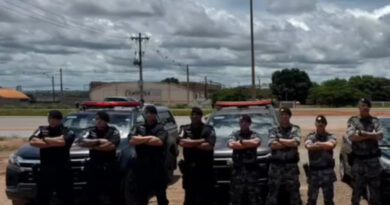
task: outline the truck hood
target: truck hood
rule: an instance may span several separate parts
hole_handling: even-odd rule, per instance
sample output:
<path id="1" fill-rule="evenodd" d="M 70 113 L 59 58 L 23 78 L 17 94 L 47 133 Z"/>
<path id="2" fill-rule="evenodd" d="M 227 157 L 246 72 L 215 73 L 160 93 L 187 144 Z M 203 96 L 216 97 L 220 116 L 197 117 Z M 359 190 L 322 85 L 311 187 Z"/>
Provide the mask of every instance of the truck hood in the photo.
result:
<path id="1" fill-rule="evenodd" d="M 25 144 L 17 150 L 16 155 L 24 159 L 35 160 L 33 159 L 37 160 L 40 158 L 40 154 L 39 149 L 31 146 L 32 145 L 26 144 Z M 73 145 L 71 148 L 70 152 L 71 158 L 77 158 L 84 157 L 88 157 L 89 153 L 89 150 L 84 148 L 82 148 L 76 145 Z"/>
<path id="2" fill-rule="evenodd" d="M 381 147 L 382 158 L 383 157 L 384 157 L 390 160 L 390 147 Z"/>

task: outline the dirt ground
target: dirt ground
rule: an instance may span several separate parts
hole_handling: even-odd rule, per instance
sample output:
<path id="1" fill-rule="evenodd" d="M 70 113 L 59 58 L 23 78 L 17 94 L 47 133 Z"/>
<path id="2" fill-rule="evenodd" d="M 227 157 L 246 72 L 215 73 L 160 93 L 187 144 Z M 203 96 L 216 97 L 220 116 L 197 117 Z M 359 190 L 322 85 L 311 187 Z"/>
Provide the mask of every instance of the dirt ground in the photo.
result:
<path id="1" fill-rule="evenodd" d="M 312 131 L 313 129 L 314 116 L 318 114 L 323 114 L 327 116 L 336 116 L 337 123 L 329 123 L 328 130 L 334 133 L 338 138 L 338 145 L 335 151 L 335 157 L 337 156 L 340 150 L 341 140 L 344 133 L 345 132 L 346 122 L 349 116 L 358 114 L 357 113 L 356 109 L 323 109 L 319 110 L 309 109 L 297 109 L 292 111 L 294 115 L 293 122 L 301 126 L 302 130 L 302 136 L 306 136 L 308 132 Z M 12 205 L 11 201 L 6 198 L 5 191 L 5 169 L 8 162 L 8 158 L 11 153 L 23 144 L 26 141 L 22 139 L 8 139 L 0 141 L 0 148 L 2 148 L 0 152 L 0 205 Z M 335 182 L 335 205 L 345 205 L 350 204 L 351 190 L 347 185 L 339 181 Z M 184 193 L 181 187 L 181 179 L 177 183 L 169 187 L 168 192 L 168 197 L 171 205 L 179 205 L 183 204 Z M 301 171 L 300 182 L 301 180 L 301 196 L 305 204 L 307 197 L 307 187 L 306 178 L 303 171 Z M 374 116 L 390 116 L 390 109 L 377 109 L 372 111 Z M 303 163 L 307 162 L 307 152 L 301 145 L 300 149 L 301 159 L 300 166 L 301 168 Z M 318 201 L 318 205 L 323 205 L 322 196 L 321 194 Z M 150 204 L 157 204 L 155 199 L 152 199 Z M 367 205 L 367 203 L 363 201 L 360 205 Z M 338 163 L 337 161 L 336 172 L 338 169 Z M 311 121 L 311 116 L 313 116 L 313 121 Z"/>

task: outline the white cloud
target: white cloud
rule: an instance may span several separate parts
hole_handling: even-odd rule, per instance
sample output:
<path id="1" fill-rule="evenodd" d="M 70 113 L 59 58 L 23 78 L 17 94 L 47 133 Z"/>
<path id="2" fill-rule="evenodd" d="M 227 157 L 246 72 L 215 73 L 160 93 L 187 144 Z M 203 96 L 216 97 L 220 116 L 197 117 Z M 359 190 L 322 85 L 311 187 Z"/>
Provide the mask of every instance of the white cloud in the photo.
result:
<path id="1" fill-rule="evenodd" d="M 292 18 L 287 21 L 292 24 L 294 26 L 300 28 L 305 31 L 309 31 L 310 29 L 304 22 L 295 20 L 296 19 Z"/>
<path id="2" fill-rule="evenodd" d="M 234 12 L 234 8 L 227 9 L 213 8 L 195 1 L 168 0 L 136 1 L 117 0 L 108 2 L 101 0 L 92 1 L 76 0 L 41 0 L 29 1 L 33 6 L 18 0 L 18 4 L 23 10 L 6 2 L 8 9 L 0 8 L 0 66 L 1 86 L 13 87 L 21 83 L 24 87 L 39 88 L 47 84 L 42 82 L 42 76 L 33 73 L 57 73 L 60 67 L 64 68 L 68 88 L 79 88 L 93 80 L 138 80 L 138 68 L 132 64 L 138 45 L 129 39 L 129 34 L 150 32 L 151 40 L 143 44 L 145 51 L 145 81 L 159 81 L 166 77 L 174 76 L 185 81 L 185 68 L 173 64 L 190 64 L 192 79 L 201 80 L 207 74 L 211 80 L 230 85 L 236 85 L 250 82 L 250 49 L 249 18 L 247 14 L 240 16 Z M 266 0 L 267 10 L 255 12 L 255 40 L 257 72 L 262 76 L 270 76 L 275 70 L 290 67 L 297 67 L 306 70 L 314 80 L 320 81 L 338 76 L 347 77 L 360 74 L 388 75 L 387 69 L 390 61 L 390 16 L 390 6 L 371 10 L 346 8 L 325 1 L 301 0 L 288 1 L 274 0 Z M 36 18 L 27 15 L 36 13 Z M 22 80 L 28 78 L 35 80 Z"/>

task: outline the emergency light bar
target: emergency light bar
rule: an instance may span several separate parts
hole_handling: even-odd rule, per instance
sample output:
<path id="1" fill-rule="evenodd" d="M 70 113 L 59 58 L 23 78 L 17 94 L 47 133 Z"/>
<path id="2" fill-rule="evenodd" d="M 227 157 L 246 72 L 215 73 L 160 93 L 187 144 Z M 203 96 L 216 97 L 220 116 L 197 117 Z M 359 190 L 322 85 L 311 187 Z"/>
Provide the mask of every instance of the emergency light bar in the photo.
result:
<path id="1" fill-rule="evenodd" d="M 116 102 L 96 101 L 86 101 L 88 102 L 83 102 L 82 107 L 85 108 L 106 108 L 123 107 L 136 107 L 141 106 L 141 103 L 139 102 L 124 102 L 120 101 Z"/>
<path id="2" fill-rule="evenodd" d="M 216 106 L 221 107 L 241 107 L 258 106 L 263 106 L 272 104 L 272 101 L 270 100 L 259 100 L 257 101 L 221 101 L 216 103 Z"/>

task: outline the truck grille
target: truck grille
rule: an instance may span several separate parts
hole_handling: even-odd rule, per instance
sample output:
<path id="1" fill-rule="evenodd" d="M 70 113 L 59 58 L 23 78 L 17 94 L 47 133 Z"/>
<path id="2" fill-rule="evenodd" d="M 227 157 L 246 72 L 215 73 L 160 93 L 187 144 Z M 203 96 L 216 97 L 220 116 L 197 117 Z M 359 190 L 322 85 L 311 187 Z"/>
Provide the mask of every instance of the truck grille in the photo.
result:
<path id="1" fill-rule="evenodd" d="M 37 160 L 25 160 L 19 163 L 21 172 L 19 173 L 18 180 L 19 183 L 36 183 L 36 178 L 35 173 L 34 175 L 35 170 L 39 170 L 39 161 Z M 84 170 L 85 158 L 72 158 L 71 160 L 71 164 L 73 179 L 74 183 L 86 182 L 85 181 L 85 175 L 83 171 Z"/>

